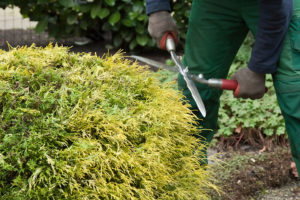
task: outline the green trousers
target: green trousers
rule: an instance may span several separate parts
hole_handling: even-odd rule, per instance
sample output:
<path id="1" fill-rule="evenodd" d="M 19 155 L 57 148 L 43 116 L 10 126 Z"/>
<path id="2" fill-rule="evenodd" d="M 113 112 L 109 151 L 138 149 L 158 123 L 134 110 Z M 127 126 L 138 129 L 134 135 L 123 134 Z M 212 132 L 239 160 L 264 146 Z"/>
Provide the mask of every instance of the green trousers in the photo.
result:
<path id="1" fill-rule="evenodd" d="M 190 72 L 195 74 L 202 73 L 205 78 L 226 78 L 232 62 L 238 50 L 250 30 L 255 36 L 258 22 L 258 0 L 248 0 L 244 1 L 236 0 L 198 0 L 193 1 L 185 47 L 185 55 L 183 61 L 184 65 L 188 66 Z M 292 156 L 297 166 L 298 172 L 300 175 L 300 0 L 295 0 L 293 17 L 284 43 L 277 71 L 273 76 L 274 84 L 278 101 L 285 120 L 287 132 L 290 140 Z M 200 133 L 204 138 L 206 142 L 210 142 L 217 128 L 217 122 L 219 106 L 219 101 L 222 91 L 217 89 L 211 88 L 205 85 L 196 83 L 198 89 L 206 107 L 207 113 L 206 118 L 199 121 L 204 129 L 211 129 L 212 131 L 207 130 Z M 192 108 L 196 115 L 202 118 L 190 93 L 182 77 L 179 76 L 178 81 L 179 87 L 190 102 Z"/>

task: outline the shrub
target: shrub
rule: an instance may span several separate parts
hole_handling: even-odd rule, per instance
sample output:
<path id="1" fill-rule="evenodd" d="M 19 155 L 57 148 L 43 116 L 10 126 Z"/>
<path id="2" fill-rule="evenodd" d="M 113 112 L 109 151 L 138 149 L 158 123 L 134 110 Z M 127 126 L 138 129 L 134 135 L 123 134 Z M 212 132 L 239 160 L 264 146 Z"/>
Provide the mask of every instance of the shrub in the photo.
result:
<path id="1" fill-rule="evenodd" d="M 187 105 L 182 102 L 182 96 L 176 91 L 166 87 L 161 87 L 156 78 L 143 68 L 123 58 L 120 53 L 101 58 L 87 54 L 68 53 L 68 48 L 49 45 L 45 48 L 29 47 L 11 48 L 9 52 L 0 51 L 0 60 L 0 191 L 1 199 L 157 199 L 209 199 L 206 189 L 212 187 L 209 170 L 199 165 L 198 155 L 203 147 L 198 147 L 198 141 L 191 135 L 198 132 L 194 118 Z"/>

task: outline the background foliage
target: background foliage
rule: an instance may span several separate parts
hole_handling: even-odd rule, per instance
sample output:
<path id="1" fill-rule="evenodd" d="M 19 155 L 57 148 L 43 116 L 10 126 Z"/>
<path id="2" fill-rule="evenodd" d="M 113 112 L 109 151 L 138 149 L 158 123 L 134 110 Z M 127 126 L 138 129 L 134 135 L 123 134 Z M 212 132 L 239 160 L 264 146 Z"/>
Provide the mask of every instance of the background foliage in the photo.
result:
<path id="1" fill-rule="evenodd" d="M 44 31 L 48 31 L 49 35 L 56 38 L 79 36 L 86 36 L 96 40 L 101 39 L 103 35 L 108 33 L 111 34 L 112 45 L 117 48 L 121 47 L 132 50 L 141 47 L 154 47 L 156 44 L 154 40 L 149 36 L 147 29 L 147 20 L 145 5 L 145 0 L 61 0 L 7 0 L 0 3 L 0 6 L 5 7 L 11 4 L 20 7 L 22 15 L 33 21 L 38 21 L 36 28 L 36 32 L 40 33 Z M 191 0 L 186 1 L 181 1 L 174 4 L 175 19 L 176 19 L 181 33 L 181 37 L 184 38 L 187 24 L 187 17 L 189 13 L 187 7 Z"/>

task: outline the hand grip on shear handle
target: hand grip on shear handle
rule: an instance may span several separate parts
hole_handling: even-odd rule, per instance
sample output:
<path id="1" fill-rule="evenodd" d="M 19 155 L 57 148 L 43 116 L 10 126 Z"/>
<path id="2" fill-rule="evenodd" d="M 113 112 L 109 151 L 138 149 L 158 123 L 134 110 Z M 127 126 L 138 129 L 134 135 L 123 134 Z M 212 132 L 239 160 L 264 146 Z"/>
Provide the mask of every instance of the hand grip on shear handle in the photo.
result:
<path id="1" fill-rule="evenodd" d="M 236 90 L 238 86 L 238 82 L 235 80 L 233 80 L 221 79 L 222 83 L 222 89 L 225 90 L 231 90 L 235 91 Z"/>
<path id="2" fill-rule="evenodd" d="M 165 32 L 163 36 L 161 40 L 160 39 L 160 43 L 159 45 L 161 49 L 166 50 L 170 52 L 171 51 L 175 51 L 175 42 L 177 41 L 176 36 L 176 34 L 172 32 Z"/>
<path id="3" fill-rule="evenodd" d="M 238 97 L 239 93 L 239 86 L 237 81 L 235 80 L 233 80 L 221 79 L 222 83 L 222 89 L 225 90 L 233 90 L 234 96 L 237 97 Z M 269 88 L 265 88 L 265 93 L 267 93 L 268 89 Z"/>

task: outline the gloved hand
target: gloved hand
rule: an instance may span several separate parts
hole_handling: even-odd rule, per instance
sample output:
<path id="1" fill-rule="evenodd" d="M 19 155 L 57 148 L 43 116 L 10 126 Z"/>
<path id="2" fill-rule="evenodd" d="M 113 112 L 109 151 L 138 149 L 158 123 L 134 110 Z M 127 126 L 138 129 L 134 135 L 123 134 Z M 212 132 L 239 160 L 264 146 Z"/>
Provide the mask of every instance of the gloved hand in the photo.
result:
<path id="1" fill-rule="evenodd" d="M 148 30 L 149 34 L 157 41 L 158 46 L 160 46 L 160 42 L 165 32 L 171 32 L 176 42 L 177 40 L 178 42 L 178 30 L 174 20 L 168 11 L 158 11 L 158 12 L 151 13 L 149 17 Z"/>
<path id="2" fill-rule="evenodd" d="M 247 98 L 254 99 L 258 99 L 263 97 L 266 91 L 265 84 L 265 74 L 263 74 L 257 73 L 251 70 L 247 67 L 246 67 L 237 71 L 231 78 L 231 80 L 236 80 L 238 83 L 238 94 L 235 94 L 235 97 L 240 97 L 245 99 Z"/>

